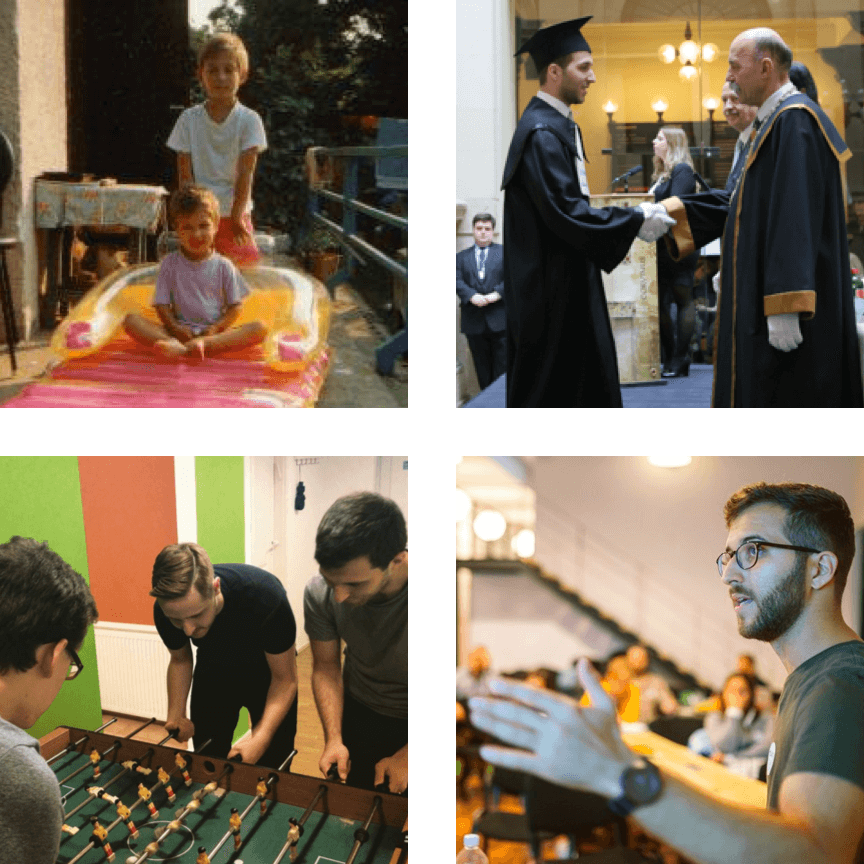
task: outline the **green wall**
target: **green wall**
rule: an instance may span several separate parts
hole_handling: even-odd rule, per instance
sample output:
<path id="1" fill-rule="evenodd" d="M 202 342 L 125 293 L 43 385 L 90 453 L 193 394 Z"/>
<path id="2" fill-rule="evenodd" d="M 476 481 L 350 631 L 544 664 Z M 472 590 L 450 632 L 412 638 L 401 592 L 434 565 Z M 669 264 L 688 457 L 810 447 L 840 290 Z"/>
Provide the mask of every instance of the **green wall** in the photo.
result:
<path id="1" fill-rule="evenodd" d="M 245 563 L 244 464 L 244 457 L 196 457 L 196 496 L 198 543 L 207 550 L 209 556 L 214 563 Z M 243 709 L 233 738 L 234 742 L 250 728 L 248 712 Z"/>
<path id="2" fill-rule="evenodd" d="M 0 543 L 17 534 L 45 542 L 89 582 L 86 547 L 77 457 L 0 457 L 0 488 L 4 489 L 0 508 Z M 101 725 L 101 708 L 94 637 L 91 627 L 80 653 L 85 669 L 74 681 L 66 682 L 51 707 L 29 731 L 35 737 L 40 737 L 60 725 L 69 725 L 92 730 Z"/>

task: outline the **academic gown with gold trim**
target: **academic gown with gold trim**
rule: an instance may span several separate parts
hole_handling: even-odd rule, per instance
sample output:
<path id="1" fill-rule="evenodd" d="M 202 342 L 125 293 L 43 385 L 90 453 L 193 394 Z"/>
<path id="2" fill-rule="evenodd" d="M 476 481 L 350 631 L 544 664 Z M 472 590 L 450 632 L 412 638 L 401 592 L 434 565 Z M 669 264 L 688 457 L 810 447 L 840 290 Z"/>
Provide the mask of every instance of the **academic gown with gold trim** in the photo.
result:
<path id="1" fill-rule="evenodd" d="M 625 258 L 644 220 L 641 211 L 614 207 L 594 209 L 581 189 L 575 165 L 577 154 L 573 129 L 566 118 L 541 99 L 534 97 L 521 117 L 511 143 L 502 186 L 506 192 L 504 208 L 504 277 L 507 300 L 508 351 L 507 376 L 507 407 L 622 407 L 615 347 L 599 267 L 609 272 Z"/>
<path id="2" fill-rule="evenodd" d="M 672 228 L 670 245 L 680 257 L 723 235 L 722 275 L 715 336 L 713 407 L 864 407 L 847 238 L 843 186 L 840 166 L 851 154 L 833 124 L 819 107 L 803 94 L 793 94 L 768 118 L 756 136 L 736 190 L 730 195 L 721 190 L 669 199 L 663 204 L 678 223 Z M 789 353 L 774 349 L 768 342 L 767 315 L 798 312 L 803 343 Z"/>

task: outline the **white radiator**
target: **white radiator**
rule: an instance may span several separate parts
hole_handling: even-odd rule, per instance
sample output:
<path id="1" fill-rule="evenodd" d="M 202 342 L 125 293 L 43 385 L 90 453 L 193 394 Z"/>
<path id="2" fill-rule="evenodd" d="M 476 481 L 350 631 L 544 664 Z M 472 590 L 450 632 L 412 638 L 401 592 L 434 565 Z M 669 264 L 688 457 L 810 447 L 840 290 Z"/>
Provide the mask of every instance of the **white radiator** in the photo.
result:
<path id="1" fill-rule="evenodd" d="M 155 717 L 163 721 L 167 714 L 167 696 L 166 673 L 170 657 L 154 626 L 104 622 L 97 622 L 94 627 L 102 707 L 103 712 L 116 712 L 144 718 Z"/>

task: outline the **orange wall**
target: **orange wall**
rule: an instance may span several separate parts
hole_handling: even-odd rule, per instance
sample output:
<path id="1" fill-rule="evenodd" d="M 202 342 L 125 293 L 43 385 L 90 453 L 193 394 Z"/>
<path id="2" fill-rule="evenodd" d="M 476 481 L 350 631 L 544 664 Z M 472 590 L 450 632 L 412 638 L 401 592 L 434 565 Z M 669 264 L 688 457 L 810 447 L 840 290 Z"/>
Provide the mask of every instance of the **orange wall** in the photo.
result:
<path id="1" fill-rule="evenodd" d="M 91 591 L 96 601 L 102 621 L 153 625 L 152 600 L 149 596 L 153 560 L 165 545 L 177 542 L 174 461 L 172 457 L 79 457 L 79 469 Z"/>

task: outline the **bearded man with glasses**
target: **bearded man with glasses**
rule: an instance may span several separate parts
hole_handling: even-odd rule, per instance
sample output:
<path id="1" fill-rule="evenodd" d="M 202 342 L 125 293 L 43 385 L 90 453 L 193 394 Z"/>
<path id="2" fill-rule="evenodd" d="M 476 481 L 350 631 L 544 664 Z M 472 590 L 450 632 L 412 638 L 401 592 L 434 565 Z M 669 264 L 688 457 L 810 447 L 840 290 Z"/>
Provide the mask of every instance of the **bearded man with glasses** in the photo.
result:
<path id="1" fill-rule="evenodd" d="M 732 602 L 741 636 L 770 642 L 789 673 L 782 692 L 768 763 L 767 811 L 729 805 L 666 774 L 624 745 L 612 704 L 587 660 L 579 660 L 579 676 L 595 708 L 581 708 L 565 697 L 499 681 L 489 684 L 492 695 L 512 699 L 471 699 L 473 725 L 521 749 L 483 747 L 480 756 L 502 767 L 533 773 L 558 784 L 607 796 L 615 813 L 630 815 L 648 832 L 681 852 L 689 860 L 711 864 L 750 862 L 860 864 L 864 859 L 864 643 L 842 618 L 841 599 L 855 550 L 854 522 L 842 496 L 821 487 L 797 483 L 756 484 L 739 489 L 726 503 L 727 545 L 716 563 Z"/>

